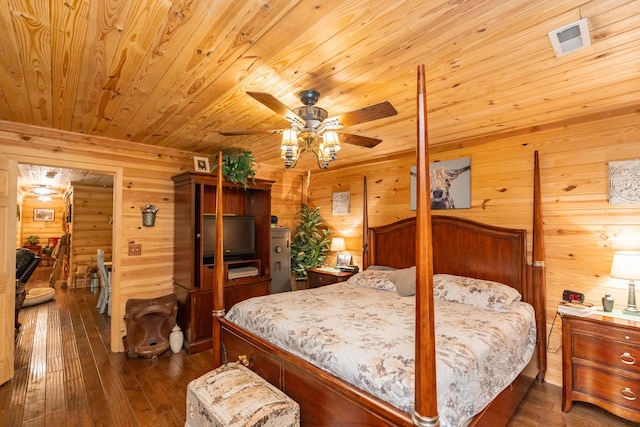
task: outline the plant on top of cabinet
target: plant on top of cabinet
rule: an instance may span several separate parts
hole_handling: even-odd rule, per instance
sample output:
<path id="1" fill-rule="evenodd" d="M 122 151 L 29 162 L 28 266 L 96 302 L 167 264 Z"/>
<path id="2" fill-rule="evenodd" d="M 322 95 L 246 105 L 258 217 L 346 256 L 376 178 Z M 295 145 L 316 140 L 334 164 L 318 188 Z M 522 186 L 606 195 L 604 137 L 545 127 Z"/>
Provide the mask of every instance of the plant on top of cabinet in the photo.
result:
<path id="1" fill-rule="evenodd" d="M 227 181 L 235 183 L 242 183 L 246 190 L 248 182 L 248 178 L 252 179 L 253 183 L 255 183 L 254 157 L 250 151 L 228 150 L 223 151 L 222 166 L 222 171 L 223 175 Z M 212 171 L 217 168 L 217 162 L 213 164 Z"/>
<path id="2" fill-rule="evenodd" d="M 27 237 L 26 240 L 29 245 L 37 245 L 39 242 L 39 236 L 35 235 L 31 235 Z"/>
<path id="3" fill-rule="evenodd" d="M 319 207 L 311 209 L 304 203 L 301 209 L 296 215 L 299 221 L 291 247 L 291 270 L 299 277 L 305 277 L 307 273 L 307 269 L 317 267 L 321 262 L 325 260 L 330 247 L 330 230 L 326 228 L 319 228 L 322 224 L 320 216 Z"/>

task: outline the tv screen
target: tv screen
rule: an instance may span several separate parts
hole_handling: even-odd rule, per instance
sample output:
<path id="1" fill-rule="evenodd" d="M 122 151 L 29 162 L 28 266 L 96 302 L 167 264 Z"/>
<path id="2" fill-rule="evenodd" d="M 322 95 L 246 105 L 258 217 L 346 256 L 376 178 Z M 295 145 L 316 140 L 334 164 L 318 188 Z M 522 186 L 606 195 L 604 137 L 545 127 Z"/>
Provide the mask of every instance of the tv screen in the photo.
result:
<path id="1" fill-rule="evenodd" d="M 224 259 L 236 259 L 253 256 L 255 252 L 255 220 L 253 216 L 223 216 L 223 239 Z M 203 256 L 205 264 L 212 264 L 215 253 L 216 225 L 215 227 L 216 214 L 204 214 L 203 229 Z"/>

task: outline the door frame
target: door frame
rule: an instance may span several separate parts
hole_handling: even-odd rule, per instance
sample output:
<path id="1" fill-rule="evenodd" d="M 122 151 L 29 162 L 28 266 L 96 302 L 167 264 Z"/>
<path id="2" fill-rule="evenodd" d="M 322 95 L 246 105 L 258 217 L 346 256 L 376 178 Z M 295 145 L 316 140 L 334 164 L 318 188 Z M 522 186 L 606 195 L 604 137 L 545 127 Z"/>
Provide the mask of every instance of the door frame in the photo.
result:
<path id="1" fill-rule="evenodd" d="M 112 260 L 113 264 L 112 287 L 112 296 L 111 300 L 115 302 L 112 311 L 110 322 L 111 352 L 118 352 L 123 351 L 120 322 L 118 320 L 122 318 L 120 303 L 120 275 L 121 270 L 120 265 L 121 261 L 120 257 L 121 239 L 120 225 L 122 222 L 123 167 L 119 167 L 96 163 L 90 160 L 72 161 L 34 155 L 20 155 L 8 153 L 0 153 L 7 159 L 16 162 L 16 176 L 17 174 L 17 164 L 21 163 L 75 169 L 91 170 L 114 176 L 112 216 L 113 220 L 112 239 Z M 16 217 L 8 222 L 8 227 L 16 228 Z M 13 197 L 17 199 L 17 184 L 12 189 Z M 12 288 L 15 294 L 15 281 Z M 0 343 L 0 345 L 7 345 L 10 343 Z"/>

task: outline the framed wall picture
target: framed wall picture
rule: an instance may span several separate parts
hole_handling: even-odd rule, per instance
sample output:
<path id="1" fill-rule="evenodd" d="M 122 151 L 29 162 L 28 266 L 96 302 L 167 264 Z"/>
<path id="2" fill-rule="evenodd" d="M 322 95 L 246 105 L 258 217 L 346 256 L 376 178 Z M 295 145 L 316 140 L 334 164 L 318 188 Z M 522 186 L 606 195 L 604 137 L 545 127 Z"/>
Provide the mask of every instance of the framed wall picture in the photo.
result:
<path id="1" fill-rule="evenodd" d="M 206 157 L 202 157 L 194 156 L 194 168 L 196 172 L 201 172 L 208 173 L 210 172 L 209 159 Z"/>
<path id="2" fill-rule="evenodd" d="M 55 219 L 55 213 L 54 209 L 34 208 L 33 221 L 53 222 Z"/>
<path id="3" fill-rule="evenodd" d="M 332 215 L 344 215 L 349 214 L 350 210 L 350 192 L 348 191 L 346 192 L 334 192 L 332 195 Z"/>
<path id="4" fill-rule="evenodd" d="M 609 178 L 609 204 L 636 204 L 640 203 L 640 159 L 635 160 L 615 161 L 609 162 L 608 166 Z"/>
<path id="5" fill-rule="evenodd" d="M 429 164 L 430 176 L 430 204 L 432 210 L 447 209 L 462 209 L 471 207 L 471 158 L 467 157 L 448 161 L 434 162 Z M 417 177 L 416 166 L 410 166 L 410 210 L 417 210 Z"/>

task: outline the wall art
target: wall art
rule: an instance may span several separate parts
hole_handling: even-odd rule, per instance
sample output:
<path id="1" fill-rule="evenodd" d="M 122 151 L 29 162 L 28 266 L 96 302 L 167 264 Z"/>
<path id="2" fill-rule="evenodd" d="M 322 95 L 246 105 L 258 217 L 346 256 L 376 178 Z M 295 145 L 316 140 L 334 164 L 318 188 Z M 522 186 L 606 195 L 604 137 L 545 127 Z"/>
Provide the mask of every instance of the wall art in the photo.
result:
<path id="1" fill-rule="evenodd" d="M 608 168 L 609 176 L 609 204 L 636 204 L 640 203 L 640 159 L 635 160 L 617 161 L 609 162 Z"/>
<path id="2" fill-rule="evenodd" d="M 37 221 L 52 222 L 55 220 L 55 213 L 54 209 L 35 208 L 34 211 L 33 217 L 33 221 Z"/>
<path id="3" fill-rule="evenodd" d="M 435 210 L 446 209 L 471 208 L 471 158 L 467 157 L 453 160 L 429 163 L 430 177 L 430 191 L 431 209 Z M 417 171 L 416 166 L 410 166 L 410 210 L 417 210 Z"/>
<path id="4" fill-rule="evenodd" d="M 350 210 L 350 192 L 334 192 L 332 195 L 332 211 L 333 215 L 344 215 L 349 214 Z"/>

